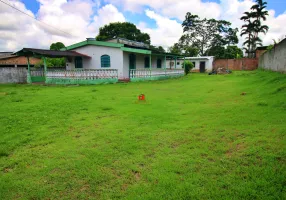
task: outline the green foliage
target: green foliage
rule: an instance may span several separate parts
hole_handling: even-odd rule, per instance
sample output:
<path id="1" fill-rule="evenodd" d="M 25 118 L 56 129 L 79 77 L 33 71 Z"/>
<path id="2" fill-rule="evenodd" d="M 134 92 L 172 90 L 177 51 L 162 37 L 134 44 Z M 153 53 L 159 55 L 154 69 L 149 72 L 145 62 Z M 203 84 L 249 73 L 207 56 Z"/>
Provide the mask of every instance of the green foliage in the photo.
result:
<path id="1" fill-rule="evenodd" d="M 47 67 L 65 67 L 66 65 L 66 59 L 64 58 L 46 58 L 46 61 Z M 42 58 L 41 61 L 34 66 L 37 67 L 43 67 L 44 65 L 44 61 Z"/>
<path id="2" fill-rule="evenodd" d="M 260 32 L 265 34 L 268 32 L 269 28 L 268 26 L 262 24 L 262 21 L 265 21 L 268 14 L 268 11 L 265 10 L 266 8 L 267 3 L 262 0 L 256 0 L 256 4 L 251 7 L 251 12 L 245 12 L 243 17 L 239 18 L 245 22 L 245 23 L 242 27 L 241 36 L 246 35 L 245 42 L 242 44 L 247 47 L 244 48 L 249 57 L 254 57 L 257 46 L 262 46 L 262 41 L 259 36 Z"/>
<path id="3" fill-rule="evenodd" d="M 184 31 L 184 35 L 180 39 L 179 44 L 185 47 L 188 46 L 188 47 L 197 48 L 200 55 L 206 55 L 206 52 L 213 47 L 218 46 L 223 46 L 233 44 L 238 44 L 238 39 L 237 35 L 238 29 L 236 28 L 231 28 L 231 23 L 227 21 L 223 20 L 208 19 L 204 18 L 205 19 L 200 19 L 198 15 L 193 15 L 188 12 L 185 17 L 185 19 L 182 24 Z"/>
<path id="4" fill-rule="evenodd" d="M 173 46 L 169 47 L 168 52 L 170 53 L 184 55 L 190 57 L 196 57 L 198 55 L 199 51 L 199 49 L 198 48 L 186 45 L 185 45 L 180 41 L 179 43 L 175 43 Z"/>
<path id="5" fill-rule="evenodd" d="M 189 74 L 192 68 L 193 69 L 194 68 L 194 64 L 190 61 L 189 60 L 185 60 L 182 64 L 182 68 L 184 68 L 185 75 Z"/>
<path id="6" fill-rule="evenodd" d="M 219 47 L 213 47 L 206 53 L 210 56 L 215 56 L 215 58 L 220 59 L 229 59 L 242 58 L 243 56 L 243 51 L 239 48 L 236 46 L 227 46 L 226 48 L 221 46 L 217 46 Z"/>
<path id="7" fill-rule="evenodd" d="M 161 53 L 165 53 L 165 49 L 161 46 L 155 47 L 157 46 L 150 45 L 150 49 L 153 51 Z"/>
<path id="8" fill-rule="evenodd" d="M 285 186 L 286 172 L 285 168 L 286 98 L 286 75 L 272 72 L 260 71 L 244 71 L 225 76 L 208 76 L 198 73 L 178 79 L 151 82 L 90 86 L 49 86 L 16 84 L 8 85 L 0 84 L 0 199 L 131 199 L 254 199 L 285 199 Z M 146 102 L 138 102 L 137 97 L 142 93 L 146 95 Z M 247 95 L 240 95 L 243 91 Z"/>
<path id="9" fill-rule="evenodd" d="M 66 46 L 61 42 L 55 42 L 57 43 L 52 43 L 50 46 L 50 50 L 58 50 L 58 51 Z"/>
<path id="10" fill-rule="evenodd" d="M 66 65 L 66 59 L 64 58 L 47 58 L 46 61 L 47 67 L 65 67 Z M 55 50 L 59 51 L 61 49 L 65 47 L 65 45 L 61 42 L 55 42 L 57 43 L 52 43 L 50 46 L 50 50 Z M 42 58 L 41 61 L 34 66 L 36 67 L 40 67 L 44 66 L 44 62 Z"/>
<path id="11" fill-rule="evenodd" d="M 179 44 L 177 43 L 174 44 L 174 45 L 168 48 L 168 52 L 173 54 L 177 54 L 181 55 L 182 54 L 182 50 Z"/>
<path id="12" fill-rule="evenodd" d="M 142 43 L 150 44 L 151 42 L 149 34 L 145 33 L 142 33 L 134 24 L 127 22 L 114 22 L 116 23 L 111 23 L 102 27 L 99 29 L 99 33 L 96 37 L 96 40 L 100 41 L 104 41 L 110 39 L 118 38 L 118 37 L 127 39 L 139 42 L 144 42 Z"/>

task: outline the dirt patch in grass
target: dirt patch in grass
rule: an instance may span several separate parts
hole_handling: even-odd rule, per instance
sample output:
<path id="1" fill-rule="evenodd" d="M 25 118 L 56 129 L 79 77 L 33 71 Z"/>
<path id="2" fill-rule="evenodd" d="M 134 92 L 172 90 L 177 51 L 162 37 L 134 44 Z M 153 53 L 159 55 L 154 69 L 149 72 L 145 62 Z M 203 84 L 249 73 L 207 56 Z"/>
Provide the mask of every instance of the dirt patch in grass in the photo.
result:
<path id="1" fill-rule="evenodd" d="M 240 144 L 236 144 L 234 147 L 230 147 L 226 152 L 226 156 L 228 157 L 231 157 L 235 154 L 244 150 L 245 148 L 245 147 L 244 143 L 238 143 Z M 232 143 L 231 146 L 233 146 Z"/>

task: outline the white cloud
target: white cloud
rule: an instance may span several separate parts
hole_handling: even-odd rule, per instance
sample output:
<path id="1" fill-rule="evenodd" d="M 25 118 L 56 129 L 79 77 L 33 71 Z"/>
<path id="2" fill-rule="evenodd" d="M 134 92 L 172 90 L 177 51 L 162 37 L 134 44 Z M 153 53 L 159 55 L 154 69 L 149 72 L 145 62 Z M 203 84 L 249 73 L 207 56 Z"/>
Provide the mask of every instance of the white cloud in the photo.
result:
<path id="1" fill-rule="evenodd" d="M 153 11 L 149 10 L 144 11 L 148 17 L 156 21 L 157 28 L 153 29 L 147 28 L 147 27 L 146 23 L 142 22 L 138 23 L 138 28 L 147 33 L 150 34 L 152 44 L 157 46 L 161 46 L 165 47 L 165 48 L 178 41 L 183 32 L 182 25 L 175 20 L 172 20 L 166 17 L 159 15 Z"/>
<path id="2" fill-rule="evenodd" d="M 229 21 L 232 23 L 232 27 L 236 27 L 240 29 L 243 23 L 240 19 L 244 12 L 249 11 L 250 7 L 254 4 L 253 0 L 245 0 L 241 1 L 237 0 L 221 0 L 220 3 L 201 2 L 200 0 L 180 0 L 176 1 L 170 0 L 155 0 L 151 1 L 145 0 L 108 0 L 112 2 L 123 5 L 124 9 L 133 11 L 134 12 L 141 12 L 145 5 L 155 10 L 153 12 L 149 9 L 145 10 L 146 15 L 151 19 L 155 20 L 157 27 L 152 29 L 148 28 L 148 25 L 140 26 L 142 22 L 139 25 L 142 29 L 150 34 L 152 42 L 156 45 L 161 45 L 165 47 L 174 44 L 174 39 L 176 43 L 182 34 L 182 28 L 178 26 L 184 19 L 186 12 L 199 15 L 202 19 L 203 17 L 210 18 L 221 19 Z M 274 11 L 270 9 L 268 18 L 265 24 L 269 26 L 269 31 L 266 36 L 262 34 L 259 36 L 262 38 L 264 46 L 273 43 L 272 39 L 278 39 L 284 36 L 286 32 L 285 19 L 286 21 L 286 12 L 276 17 Z M 239 46 L 242 46 L 243 38 L 239 36 Z M 170 18 L 175 18 L 178 20 L 170 20 Z M 179 38 L 176 41 L 175 38 Z"/>
<path id="3" fill-rule="evenodd" d="M 100 8 L 100 0 L 37 0 L 40 4 L 40 8 L 35 15 L 29 10 L 25 6 L 20 0 L 3 0 L 34 17 L 45 23 L 52 25 L 56 29 L 45 25 L 23 14 L 0 2 L 0 51 L 14 51 L 24 47 L 49 48 L 50 43 L 60 41 L 68 45 L 84 40 L 87 37 L 95 37 L 100 27 L 111 22 L 121 22 L 126 21 L 124 14 L 117 9 L 117 6 L 134 13 L 142 13 L 155 22 L 156 28 L 151 28 L 146 22 L 142 21 L 136 25 L 143 31 L 150 34 L 152 43 L 154 45 L 166 47 L 173 45 L 179 39 L 182 34 L 182 30 L 181 23 L 185 16 L 186 12 L 199 15 L 201 17 L 223 19 L 231 22 L 233 26 L 240 28 L 243 22 L 238 18 L 253 5 L 253 0 L 220 0 L 220 3 L 208 2 L 203 2 L 199 0 L 104 0 L 111 3 Z M 285 35 L 286 31 L 285 20 L 286 22 L 286 11 L 285 13 L 275 17 L 275 12 L 271 9 L 266 23 L 271 28 L 266 36 L 261 36 L 265 45 L 272 43 L 272 39 L 278 39 Z M 67 34 L 60 31 L 61 30 L 70 34 Z M 242 38 L 239 43 L 242 44 Z"/>
<path id="4" fill-rule="evenodd" d="M 106 5 L 99 9 L 99 1 L 85 0 L 75 0 L 71 1 L 65 0 L 38 0 L 40 4 L 40 8 L 37 14 L 37 19 L 42 22 L 39 22 L 26 15 L 20 13 L 16 10 L 2 3 L 0 7 L 0 19 L 6 19 L 4 20 L 0 20 L 0 51 L 15 51 L 24 47 L 45 48 L 49 48 L 50 44 L 54 42 L 60 41 L 67 45 L 84 40 L 87 37 L 94 37 L 97 35 L 99 27 L 103 26 L 104 24 L 112 22 L 125 21 L 123 14 L 119 12 L 117 8 L 110 4 Z M 22 2 L 15 0 L 3 0 L 6 2 L 28 14 L 33 17 L 36 17 L 32 12 L 28 10 Z M 51 25 L 52 26 L 48 26 L 43 23 Z"/>

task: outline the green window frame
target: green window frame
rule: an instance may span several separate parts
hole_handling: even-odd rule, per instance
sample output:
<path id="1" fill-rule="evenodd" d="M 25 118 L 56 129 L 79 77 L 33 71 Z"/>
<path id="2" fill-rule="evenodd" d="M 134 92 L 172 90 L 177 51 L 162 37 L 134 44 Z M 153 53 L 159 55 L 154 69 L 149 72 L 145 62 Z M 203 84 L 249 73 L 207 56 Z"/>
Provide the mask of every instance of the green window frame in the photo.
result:
<path id="1" fill-rule="evenodd" d="M 102 55 L 101 58 L 101 67 L 104 68 L 112 66 L 110 64 L 110 56 L 108 55 Z"/>
<path id="2" fill-rule="evenodd" d="M 161 59 L 157 59 L 157 68 L 162 68 L 162 60 Z"/>
<path id="3" fill-rule="evenodd" d="M 150 58 L 149 57 L 145 57 L 144 62 L 145 69 L 146 68 L 150 68 Z"/>
<path id="4" fill-rule="evenodd" d="M 82 57 L 75 57 L 75 68 L 83 68 L 83 62 L 82 59 L 83 61 Z"/>

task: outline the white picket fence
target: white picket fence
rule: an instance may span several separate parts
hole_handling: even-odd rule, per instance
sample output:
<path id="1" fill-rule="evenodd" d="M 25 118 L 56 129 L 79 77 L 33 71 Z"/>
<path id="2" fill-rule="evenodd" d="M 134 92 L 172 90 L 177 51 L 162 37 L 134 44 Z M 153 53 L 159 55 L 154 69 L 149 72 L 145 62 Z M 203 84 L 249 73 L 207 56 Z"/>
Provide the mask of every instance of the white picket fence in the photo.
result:
<path id="1" fill-rule="evenodd" d="M 48 70 L 46 76 L 48 78 L 71 79 L 103 79 L 118 78 L 118 70 L 116 69 L 83 69 L 81 70 Z"/>
<path id="2" fill-rule="evenodd" d="M 183 75 L 184 73 L 184 69 L 131 69 L 130 72 L 130 78 L 139 78 L 152 77 L 157 76 L 155 77 L 162 76 L 172 76 Z"/>

